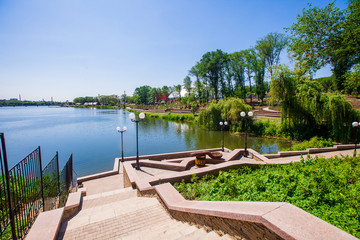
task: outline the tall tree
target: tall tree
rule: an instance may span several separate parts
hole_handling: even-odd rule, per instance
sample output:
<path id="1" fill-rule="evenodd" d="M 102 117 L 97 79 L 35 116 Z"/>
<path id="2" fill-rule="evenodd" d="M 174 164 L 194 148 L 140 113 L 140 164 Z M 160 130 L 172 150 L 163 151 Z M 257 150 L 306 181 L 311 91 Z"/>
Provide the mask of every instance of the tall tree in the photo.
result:
<path id="1" fill-rule="evenodd" d="M 257 56 L 256 59 L 256 63 L 254 67 L 255 77 L 254 75 L 255 80 L 255 84 L 256 88 L 255 91 L 258 97 L 258 100 L 264 101 L 263 100 L 265 97 L 266 92 L 265 83 L 265 72 L 266 66 L 264 58 L 260 56 Z"/>
<path id="2" fill-rule="evenodd" d="M 235 88 L 236 95 L 245 99 L 246 98 L 245 83 L 245 64 L 243 54 L 244 56 L 243 52 L 235 52 L 231 54 L 231 65 L 233 74 L 233 78 L 235 83 L 234 89 Z"/>
<path id="3" fill-rule="evenodd" d="M 171 92 L 171 87 L 167 86 L 163 86 L 161 89 L 162 92 L 165 96 L 165 101 L 167 102 L 168 101 L 168 97 Z"/>
<path id="4" fill-rule="evenodd" d="M 288 39 L 284 34 L 276 33 L 270 33 L 258 41 L 257 42 L 255 48 L 257 50 L 258 54 L 264 61 L 265 67 L 269 69 L 270 77 L 273 75 L 273 69 L 268 67 L 279 64 L 281 51 L 286 47 L 288 40 Z"/>
<path id="5" fill-rule="evenodd" d="M 234 95 L 234 87 L 233 83 L 234 77 L 233 67 L 234 63 L 233 64 L 233 59 L 230 54 L 225 53 L 224 56 L 223 64 L 224 64 L 223 74 L 223 78 L 221 82 L 222 89 L 221 89 L 223 97 L 230 97 Z"/>
<path id="6" fill-rule="evenodd" d="M 245 73 L 248 79 L 250 96 L 250 102 L 252 102 L 252 79 L 254 75 L 253 75 L 255 72 L 257 62 L 255 50 L 251 48 L 246 50 L 241 51 L 243 55 L 244 67 Z"/>
<path id="7" fill-rule="evenodd" d="M 198 63 L 196 67 L 199 69 L 200 76 L 205 79 L 207 83 L 209 83 L 214 92 L 214 96 L 217 101 L 218 97 L 219 87 L 219 82 L 223 80 L 224 56 L 225 53 L 221 50 L 218 49 L 218 50 L 210 52 L 205 53 L 202 57 L 202 59 Z"/>
<path id="8" fill-rule="evenodd" d="M 178 96 L 179 100 L 181 100 L 181 93 L 182 87 L 179 83 L 178 85 L 175 85 L 174 88 L 175 91 Z"/>
<path id="9" fill-rule="evenodd" d="M 140 103 L 144 104 L 148 104 L 149 99 L 148 97 L 150 92 L 152 88 L 150 86 L 144 85 L 146 86 L 143 86 L 136 88 L 134 92 L 134 96 L 136 100 L 135 100 L 138 104 Z"/>
<path id="10" fill-rule="evenodd" d="M 347 10 L 341 10 L 335 7 L 334 3 L 329 4 L 323 8 L 316 7 L 303 10 L 302 15 L 297 16 L 297 22 L 292 25 L 288 30 L 291 34 L 289 47 L 293 57 L 297 60 L 299 66 L 308 71 L 315 72 L 322 67 L 328 64 L 332 65 L 332 71 L 336 78 L 337 82 L 337 88 L 341 91 L 343 88 L 344 74 L 351 69 L 351 67 L 359 61 L 359 31 L 360 27 L 359 8 L 359 0 L 351 0 Z"/>
<path id="11" fill-rule="evenodd" d="M 206 94 L 207 89 L 201 81 L 200 71 L 198 68 L 198 64 L 199 66 L 198 62 L 197 65 L 193 66 L 189 71 L 189 75 L 192 76 L 194 76 L 196 78 L 195 83 L 195 90 L 197 94 L 196 94 L 199 101 L 200 102 L 204 102 L 208 100 L 205 96 L 210 94 Z"/>
<path id="12" fill-rule="evenodd" d="M 192 87 L 191 86 L 192 82 L 190 77 L 188 76 L 187 75 L 184 79 L 183 84 L 184 82 L 184 88 L 185 88 L 187 92 L 187 96 L 189 96 L 191 92 Z"/>

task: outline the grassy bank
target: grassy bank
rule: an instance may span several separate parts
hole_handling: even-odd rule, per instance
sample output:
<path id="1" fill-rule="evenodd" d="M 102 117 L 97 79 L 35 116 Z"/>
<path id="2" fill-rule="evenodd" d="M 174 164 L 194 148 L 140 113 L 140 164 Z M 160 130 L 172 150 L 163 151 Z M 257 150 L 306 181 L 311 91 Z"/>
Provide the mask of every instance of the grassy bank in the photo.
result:
<path id="1" fill-rule="evenodd" d="M 353 157 L 333 158 L 327 159 L 315 157 L 316 158 L 308 158 L 299 162 L 286 165 L 268 166 L 260 166 L 260 168 L 255 170 L 245 167 L 220 173 L 217 177 L 209 176 L 199 179 L 194 175 L 191 183 L 179 183 L 175 184 L 176 189 L 187 199 L 210 201 L 237 201 L 288 202 L 344 230 L 357 237 L 360 237 L 360 157 Z"/>
<path id="2" fill-rule="evenodd" d="M 121 109 L 121 107 L 117 106 L 103 105 L 87 106 L 89 105 L 84 106 L 86 105 L 72 105 L 72 107 L 77 108 L 89 108 L 104 109 Z"/>
<path id="3" fill-rule="evenodd" d="M 161 113 L 145 112 L 146 116 L 148 116 L 154 118 L 158 118 L 166 120 L 176 121 L 187 122 L 197 122 L 197 116 L 193 114 L 189 113 Z M 127 109 L 127 111 L 135 112 L 136 113 L 140 113 L 139 111 L 131 110 L 132 109 Z"/>

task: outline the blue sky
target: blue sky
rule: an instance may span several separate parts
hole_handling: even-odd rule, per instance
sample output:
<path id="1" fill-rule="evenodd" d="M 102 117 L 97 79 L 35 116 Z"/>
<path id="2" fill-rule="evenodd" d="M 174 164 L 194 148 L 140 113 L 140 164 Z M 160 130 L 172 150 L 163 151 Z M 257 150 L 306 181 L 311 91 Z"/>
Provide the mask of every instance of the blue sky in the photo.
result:
<path id="1" fill-rule="evenodd" d="M 49 100 L 53 98 L 60 101 L 71 100 L 78 96 L 90 96 L 116 94 L 121 95 L 124 91 L 131 96 L 137 86 L 148 85 L 154 87 L 171 86 L 182 83 L 189 70 L 206 52 L 220 49 L 229 53 L 246 49 L 255 45 L 256 41 L 271 32 L 285 33 L 284 29 L 296 21 L 296 17 L 309 2 L 316 6 L 323 6 L 331 1 L 289 0 L 255 0 L 251 1 L 237 0 L 177 0 L 133 0 L 129 1 L 115 0 L 0 0 L 0 99 L 16 98 L 21 94 L 23 100 Z M 317 73 L 317 77 L 331 75 L 327 67 Z M 346 8 L 346 0 L 335 2 L 339 8 Z M 282 63 L 290 63 L 285 52 L 281 59 Z"/>

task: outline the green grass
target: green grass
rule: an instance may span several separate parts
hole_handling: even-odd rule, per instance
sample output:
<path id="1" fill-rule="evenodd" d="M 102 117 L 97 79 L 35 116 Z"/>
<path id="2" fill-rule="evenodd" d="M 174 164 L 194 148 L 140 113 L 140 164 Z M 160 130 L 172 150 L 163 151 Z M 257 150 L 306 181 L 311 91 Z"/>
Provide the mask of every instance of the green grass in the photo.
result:
<path id="1" fill-rule="evenodd" d="M 187 122 L 196 122 L 197 120 L 197 116 L 191 113 L 158 113 L 146 112 L 145 115 L 154 118 L 158 118 L 166 120 L 176 121 Z M 138 111 L 130 110 L 128 110 L 134 112 L 139 113 Z"/>
<path id="2" fill-rule="evenodd" d="M 320 148 L 331 147 L 335 144 L 334 143 L 331 139 L 324 139 L 321 137 L 314 136 L 316 137 L 312 137 L 310 140 L 306 140 L 300 143 L 294 144 L 290 147 L 291 148 L 286 150 L 290 151 L 294 151 L 305 150 L 309 148 Z"/>
<path id="3" fill-rule="evenodd" d="M 257 169 L 252 169 L 245 167 L 220 173 L 217 177 L 209 176 L 199 179 L 194 175 L 191 183 L 180 182 L 174 185 L 179 192 L 187 199 L 210 201 L 255 201 L 288 202 L 340 228 L 357 237 L 360 237 L 360 157 L 346 157 L 340 158 L 336 157 L 327 159 L 317 157 L 313 158 L 310 157 L 300 162 L 286 165 L 261 166 Z"/>

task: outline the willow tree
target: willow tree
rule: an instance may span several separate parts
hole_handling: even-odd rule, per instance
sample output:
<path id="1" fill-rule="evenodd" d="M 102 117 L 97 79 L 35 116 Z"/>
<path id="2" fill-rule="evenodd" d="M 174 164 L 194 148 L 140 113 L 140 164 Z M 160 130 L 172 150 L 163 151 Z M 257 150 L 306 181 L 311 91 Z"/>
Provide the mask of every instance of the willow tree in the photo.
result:
<path id="1" fill-rule="evenodd" d="M 251 106 L 247 105 L 244 100 L 237 98 L 229 98 L 225 100 L 217 102 L 215 101 L 212 102 L 207 109 L 203 110 L 199 115 L 199 123 L 209 129 L 216 130 L 220 130 L 219 121 L 228 121 L 229 124 L 235 131 L 240 125 L 244 119 L 241 118 L 240 113 L 243 111 L 247 112 L 251 111 Z"/>
<path id="2" fill-rule="evenodd" d="M 271 97 L 275 100 L 279 101 L 281 105 L 282 122 L 292 137 L 296 135 L 305 137 L 309 137 L 310 134 L 315 135 L 326 135 L 332 137 L 338 141 L 348 142 L 350 135 L 351 122 L 359 117 L 359 112 L 353 109 L 351 104 L 342 94 L 327 92 L 318 81 L 313 80 L 309 75 L 300 75 L 284 66 L 280 65 L 275 69 L 271 84 Z"/>

